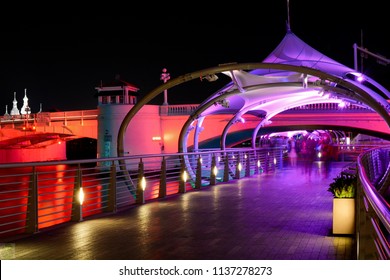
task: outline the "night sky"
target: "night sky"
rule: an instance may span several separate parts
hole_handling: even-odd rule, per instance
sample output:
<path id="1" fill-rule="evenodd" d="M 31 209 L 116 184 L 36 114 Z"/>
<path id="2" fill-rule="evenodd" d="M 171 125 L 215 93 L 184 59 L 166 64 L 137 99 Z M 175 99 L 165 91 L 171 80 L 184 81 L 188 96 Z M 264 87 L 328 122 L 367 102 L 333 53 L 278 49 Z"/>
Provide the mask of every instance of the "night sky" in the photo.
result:
<path id="1" fill-rule="evenodd" d="M 3 11 L 0 27 L 1 34 L 0 87 L 0 114 L 4 115 L 6 104 L 11 111 L 14 91 L 17 97 L 19 110 L 23 103 L 24 89 L 26 88 L 32 113 L 37 112 L 41 103 L 43 111 L 95 109 L 97 104 L 95 86 L 114 80 L 116 76 L 139 87 L 140 98 L 162 83 L 160 75 L 164 67 L 173 77 L 230 62 L 261 62 L 285 36 L 287 18 L 287 0 L 268 1 L 247 1 L 219 4 L 215 2 L 186 2 L 174 5 L 159 4 L 135 5 L 130 2 L 119 4 L 110 2 L 80 7 L 63 2 L 42 6 L 15 6 Z M 390 58 L 389 27 L 389 15 L 386 2 L 377 0 L 363 1 L 365 5 L 358 5 L 356 1 L 322 1 L 290 0 L 289 14 L 291 30 L 304 41 L 324 54 L 348 66 L 353 68 L 353 43 L 360 45 L 363 33 L 363 45 L 370 51 Z M 197 80 L 169 90 L 168 104 L 198 103 L 230 81 L 221 75 L 216 83 Z M 363 71 L 390 90 L 390 66 L 379 65 L 372 57 L 364 61 Z M 162 94 L 151 103 L 162 104 Z"/>

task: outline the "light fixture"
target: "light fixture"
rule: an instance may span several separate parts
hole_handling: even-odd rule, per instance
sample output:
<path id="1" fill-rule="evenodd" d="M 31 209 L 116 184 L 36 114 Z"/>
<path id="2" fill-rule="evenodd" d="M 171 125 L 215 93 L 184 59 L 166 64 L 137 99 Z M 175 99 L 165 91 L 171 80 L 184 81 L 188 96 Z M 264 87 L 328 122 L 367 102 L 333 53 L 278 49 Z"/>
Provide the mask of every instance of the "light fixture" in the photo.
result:
<path id="1" fill-rule="evenodd" d="M 184 182 L 186 182 L 188 178 L 188 174 L 187 174 L 186 170 L 184 170 L 182 176 L 183 183 Z"/>
<path id="2" fill-rule="evenodd" d="M 218 80 L 218 76 L 214 74 L 208 74 L 208 75 L 201 77 L 201 80 L 205 79 L 210 82 L 214 82 L 214 81 Z"/>
<path id="3" fill-rule="evenodd" d="M 229 108 L 230 106 L 230 101 L 226 99 L 224 99 L 218 102 L 218 105 L 219 103 L 222 107 L 226 108 Z"/>
<path id="4" fill-rule="evenodd" d="M 340 101 L 338 104 L 338 107 L 341 108 L 342 108 L 346 107 L 346 103 L 344 101 Z"/>
<path id="5" fill-rule="evenodd" d="M 81 205 L 83 205 L 84 197 L 85 197 L 84 192 L 82 187 L 80 187 L 78 195 L 79 203 Z"/>
<path id="6" fill-rule="evenodd" d="M 142 191 L 145 191 L 146 187 L 146 180 L 144 176 L 141 178 L 141 185 Z"/>
<path id="7" fill-rule="evenodd" d="M 240 117 L 236 118 L 237 119 L 233 122 L 235 123 L 240 122 L 241 123 L 245 123 L 245 119 L 243 117 Z"/>
<path id="8" fill-rule="evenodd" d="M 216 176 L 218 172 L 218 170 L 217 166 L 214 166 L 212 171 L 214 176 Z"/>
<path id="9" fill-rule="evenodd" d="M 303 74 L 302 87 L 306 89 L 308 86 L 308 78 L 307 74 Z"/>

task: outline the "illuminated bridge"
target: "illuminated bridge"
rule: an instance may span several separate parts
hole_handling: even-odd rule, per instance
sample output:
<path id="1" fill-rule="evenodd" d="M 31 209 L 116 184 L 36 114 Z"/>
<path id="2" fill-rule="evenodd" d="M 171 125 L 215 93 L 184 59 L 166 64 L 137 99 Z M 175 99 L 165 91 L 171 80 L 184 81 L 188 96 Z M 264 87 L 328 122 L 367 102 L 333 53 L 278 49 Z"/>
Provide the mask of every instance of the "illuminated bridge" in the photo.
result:
<path id="1" fill-rule="evenodd" d="M 8 119 L 0 118 L 1 133 L 0 144 L 1 158 L 3 163 L 37 160 L 42 156 L 44 160 L 53 160 L 74 159 L 76 153 L 80 153 L 81 148 L 89 150 L 83 158 L 95 157 L 99 146 L 104 146 L 104 133 L 98 131 L 99 127 L 98 123 L 99 109 L 90 110 L 40 113 L 31 115 L 27 120 L 22 118 Z M 259 131 L 258 137 L 277 132 L 308 130 L 335 130 L 335 144 L 339 144 L 343 137 L 360 134 L 379 139 L 389 140 L 388 127 L 385 121 L 376 113 L 371 110 L 350 106 L 343 109 L 334 104 L 327 104 L 302 106 L 288 110 L 275 116 L 270 123 Z M 177 140 L 180 134 L 181 126 L 199 104 L 184 104 L 182 105 L 169 105 L 164 108 L 158 106 L 150 105 L 155 111 L 154 115 L 147 113 L 150 123 L 162 123 L 166 131 L 166 137 L 159 132 L 153 134 L 152 126 L 149 133 L 145 131 L 138 133 L 146 134 L 145 145 L 138 145 L 139 149 L 132 152 L 133 154 L 152 153 L 160 152 L 161 142 L 164 141 L 165 152 L 177 152 Z M 220 137 L 226 119 L 225 115 L 218 115 L 210 118 L 207 122 L 208 127 L 214 128 L 203 131 L 201 147 L 216 147 L 220 144 L 211 144 L 216 141 L 220 143 Z M 227 145 L 230 147 L 251 139 L 251 132 L 258 122 L 258 118 L 251 116 L 246 116 L 245 123 L 237 123 L 227 140 Z M 134 120 L 133 127 L 143 127 L 142 121 Z M 80 148 L 69 155 L 76 143 Z M 157 141 L 153 139 L 156 135 L 159 137 Z M 49 153 L 53 157 L 46 157 Z M 354 143 L 358 145 L 366 143 Z M 99 141 L 99 132 L 101 136 Z"/>

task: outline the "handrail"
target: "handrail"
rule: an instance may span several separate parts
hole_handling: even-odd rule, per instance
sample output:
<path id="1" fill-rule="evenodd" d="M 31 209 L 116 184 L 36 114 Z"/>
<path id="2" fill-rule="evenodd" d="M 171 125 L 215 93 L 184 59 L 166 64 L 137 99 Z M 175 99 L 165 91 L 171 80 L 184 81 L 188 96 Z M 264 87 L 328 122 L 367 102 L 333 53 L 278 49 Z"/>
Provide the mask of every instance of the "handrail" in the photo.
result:
<path id="1" fill-rule="evenodd" d="M 359 172 L 360 180 L 362 180 L 362 186 L 365 196 L 368 200 L 369 201 L 371 206 L 374 210 L 376 214 L 383 224 L 383 225 L 388 232 L 390 232 L 390 209 L 389 205 L 385 199 L 375 190 L 375 188 L 372 183 L 367 180 L 367 177 L 363 168 L 359 168 Z"/>
<path id="2" fill-rule="evenodd" d="M 379 151 L 390 151 L 390 147 L 383 147 L 381 148 L 374 148 L 363 153 L 358 156 L 357 160 L 359 179 L 358 183 L 357 210 L 357 220 L 356 227 L 358 235 L 357 237 L 358 249 L 358 259 L 390 259 L 390 206 L 389 201 L 382 196 L 378 191 L 373 180 L 378 177 L 382 177 L 386 170 L 386 166 L 390 164 L 390 158 L 385 158 L 385 165 L 382 169 L 377 166 L 372 167 L 371 165 L 379 161 L 377 157 Z"/>

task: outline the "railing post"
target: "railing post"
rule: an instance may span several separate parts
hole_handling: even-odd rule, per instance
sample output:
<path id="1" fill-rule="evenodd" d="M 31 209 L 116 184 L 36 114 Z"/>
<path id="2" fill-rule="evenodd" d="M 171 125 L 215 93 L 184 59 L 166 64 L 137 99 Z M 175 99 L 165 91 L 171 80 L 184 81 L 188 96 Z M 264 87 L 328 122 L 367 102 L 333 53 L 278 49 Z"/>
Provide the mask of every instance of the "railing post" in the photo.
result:
<path id="1" fill-rule="evenodd" d="M 246 166 L 245 173 L 245 177 L 249 177 L 250 175 L 250 154 L 248 153 L 245 154 L 246 160 Z"/>
<path id="2" fill-rule="evenodd" d="M 34 165 L 32 172 L 30 185 L 29 189 L 28 200 L 27 208 L 26 227 L 26 232 L 29 233 L 34 233 L 38 232 L 39 228 L 38 227 L 38 182 L 37 177 L 36 168 Z"/>
<path id="3" fill-rule="evenodd" d="M 202 185 L 202 158 L 200 154 L 197 160 L 197 163 L 196 176 L 195 189 L 200 189 Z"/>
<path id="4" fill-rule="evenodd" d="M 73 196 L 72 209 L 72 216 L 71 220 L 73 221 L 77 221 L 79 222 L 83 220 L 82 207 L 84 196 L 82 186 L 82 175 L 80 167 L 80 164 L 79 164 L 76 175 L 76 179 Z"/>
<path id="5" fill-rule="evenodd" d="M 279 163 L 278 168 L 280 171 L 283 167 L 283 148 L 279 148 Z"/>
<path id="6" fill-rule="evenodd" d="M 261 162 L 260 157 L 258 154 L 256 157 L 255 170 L 255 174 L 260 174 L 261 172 Z"/>
<path id="7" fill-rule="evenodd" d="M 159 189 L 159 198 L 163 198 L 166 197 L 166 190 L 167 186 L 166 181 L 166 176 L 167 172 L 166 167 L 166 161 L 165 157 L 162 157 L 161 168 L 160 182 Z"/>
<path id="8" fill-rule="evenodd" d="M 81 114 L 81 126 L 84 126 L 84 112 L 82 109 Z"/>
<path id="9" fill-rule="evenodd" d="M 181 158 L 181 166 L 179 182 L 179 193 L 185 193 L 186 191 L 187 173 L 186 169 L 185 168 L 185 160 L 183 155 Z"/>
<path id="10" fill-rule="evenodd" d="M 216 170 L 217 170 L 215 154 L 212 155 L 212 160 L 210 172 L 210 185 L 215 185 L 216 183 Z"/>
<path id="11" fill-rule="evenodd" d="M 269 152 L 268 150 L 265 154 L 265 160 L 264 167 L 264 171 L 266 174 L 269 170 Z"/>
<path id="12" fill-rule="evenodd" d="M 270 172 L 271 170 L 271 172 L 275 170 L 274 157 L 275 159 L 274 154 L 274 150 L 272 149 L 269 153 L 269 155 L 267 159 L 268 159 L 268 167 L 267 171 Z"/>
<path id="13" fill-rule="evenodd" d="M 140 158 L 140 160 L 138 168 L 138 178 L 137 187 L 136 202 L 137 204 L 141 204 L 145 203 L 144 191 L 144 187 L 146 187 L 142 185 L 144 178 L 144 164 L 142 160 L 142 158 Z"/>
<path id="14" fill-rule="evenodd" d="M 67 115 L 65 110 L 64 113 L 64 126 L 67 126 Z"/>
<path id="15" fill-rule="evenodd" d="M 236 164 L 235 179 L 240 179 L 241 176 L 240 175 L 242 166 L 240 160 L 240 153 L 238 152 Z"/>
<path id="16" fill-rule="evenodd" d="M 224 175 L 223 180 L 224 182 L 228 182 L 229 180 L 229 157 L 228 153 L 225 153 L 224 164 Z"/>
<path id="17" fill-rule="evenodd" d="M 116 213 L 115 212 L 117 211 L 116 194 L 116 168 L 115 161 L 112 161 L 110 172 L 110 181 L 108 193 L 108 207 L 107 211 Z"/>

